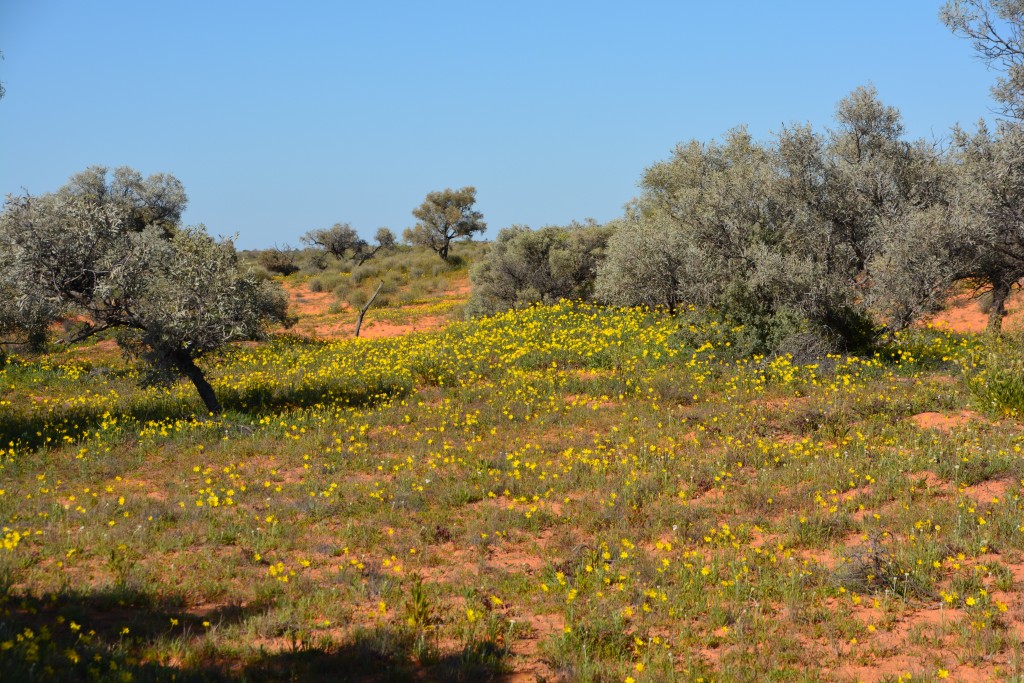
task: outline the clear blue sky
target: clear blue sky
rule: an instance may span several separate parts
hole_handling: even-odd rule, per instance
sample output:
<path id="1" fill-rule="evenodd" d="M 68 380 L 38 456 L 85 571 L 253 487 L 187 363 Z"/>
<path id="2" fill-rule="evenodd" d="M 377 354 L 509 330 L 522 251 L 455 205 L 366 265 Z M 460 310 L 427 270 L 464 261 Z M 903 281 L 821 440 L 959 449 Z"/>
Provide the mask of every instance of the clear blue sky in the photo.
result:
<path id="1" fill-rule="evenodd" d="M 475 184 L 491 238 L 504 226 L 519 222 L 535 227 L 591 217 L 603 222 L 620 214 L 646 165 L 667 157 L 676 143 L 693 138 L 710 139 L 743 122 L 760 138 L 790 121 L 829 125 L 836 101 L 857 86 L 873 81 L 884 101 L 900 108 L 912 136 L 945 136 L 952 124 L 990 116 L 992 73 L 976 60 L 969 44 L 951 35 L 937 19 L 940 0 L 668 2 L 213 2 L 0 0 L 0 78 L 8 92 L 0 104 L 0 194 L 51 191 L 88 165 L 133 166 L 144 173 L 171 172 L 183 181 L 190 199 L 186 222 L 205 223 L 213 234 L 239 233 L 243 249 L 290 243 L 310 229 L 347 221 L 367 236 L 383 224 L 399 232 L 414 222 L 410 212 L 430 190 Z"/>

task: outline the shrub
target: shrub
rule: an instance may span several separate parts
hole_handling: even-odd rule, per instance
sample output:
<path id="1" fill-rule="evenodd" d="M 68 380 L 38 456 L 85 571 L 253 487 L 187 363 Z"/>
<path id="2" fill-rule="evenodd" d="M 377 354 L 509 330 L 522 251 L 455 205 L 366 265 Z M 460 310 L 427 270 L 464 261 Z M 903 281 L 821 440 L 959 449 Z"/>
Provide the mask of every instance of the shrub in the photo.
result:
<path id="1" fill-rule="evenodd" d="M 612 228 L 591 223 L 584 225 L 575 223 L 565 227 L 550 226 L 534 231 L 524 226 L 513 226 L 500 232 L 487 257 L 471 270 L 473 293 L 466 312 L 472 316 L 487 315 L 514 308 L 521 308 L 540 303 L 551 303 L 561 299 L 590 299 L 599 262 L 603 256 Z"/>
<path id="2" fill-rule="evenodd" d="M 286 276 L 290 275 L 298 271 L 300 268 L 295 252 L 287 247 L 283 249 L 275 247 L 259 253 L 258 262 L 269 272 Z"/>
<path id="3" fill-rule="evenodd" d="M 838 128 L 821 135 L 804 126 L 784 128 L 771 143 L 758 143 L 743 128 L 730 131 L 722 143 L 693 141 L 678 146 L 669 160 L 652 165 L 643 176 L 643 195 L 630 208 L 609 245 L 595 288 L 598 299 L 618 305 L 664 305 L 673 311 L 681 302 L 706 308 L 741 326 L 750 351 L 780 353 L 790 346 L 802 357 L 838 350 L 857 352 L 868 350 L 880 335 L 877 321 L 883 319 L 896 328 L 905 327 L 933 305 L 941 291 L 931 273 L 941 261 L 906 235 L 930 235 L 941 214 L 943 179 L 937 153 L 928 144 L 905 142 L 898 111 L 879 102 L 873 88 L 859 88 L 837 105 Z"/>
<path id="4" fill-rule="evenodd" d="M 684 234 L 664 214 L 645 215 L 638 205 L 628 211 L 627 216 L 616 224 L 616 229 L 608 241 L 607 257 L 598 267 L 595 285 L 595 298 L 605 303 L 622 306 L 665 306 L 673 314 L 679 304 L 681 282 L 696 270 L 686 262 L 695 256 L 687 245 Z"/>
<path id="5" fill-rule="evenodd" d="M 358 309 L 365 305 L 369 299 L 370 295 L 360 288 L 354 288 L 344 293 L 344 298 L 347 303 L 354 308 Z"/>

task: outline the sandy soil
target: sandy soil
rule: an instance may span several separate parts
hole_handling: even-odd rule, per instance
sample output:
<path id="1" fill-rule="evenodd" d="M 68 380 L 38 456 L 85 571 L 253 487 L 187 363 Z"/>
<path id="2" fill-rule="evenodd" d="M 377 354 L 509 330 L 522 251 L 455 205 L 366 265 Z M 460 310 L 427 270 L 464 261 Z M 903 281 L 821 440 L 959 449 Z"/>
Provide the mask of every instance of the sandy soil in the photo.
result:
<path id="1" fill-rule="evenodd" d="M 326 339 L 340 339 L 351 338 L 354 334 L 356 312 L 346 303 L 339 301 L 332 292 L 309 292 L 307 283 L 284 283 L 284 289 L 288 295 L 290 312 L 300 318 L 291 332 Z M 365 318 L 359 336 L 366 338 L 378 338 L 398 336 L 415 332 L 433 331 L 444 327 L 451 319 L 445 315 L 423 315 L 400 323 L 384 320 L 374 319 L 372 308 Z M 453 287 L 444 293 L 444 299 L 466 300 L 470 294 L 471 286 L 467 278 L 452 283 Z M 331 306 L 341 307 L 340 313 L 330 313 Z M 407 307 L 403 310 L 413 311 L 421 305 Z"/>
<path id="2" fill-rule="evenodd" d="M 988 315 L 981 310 L 977 298 L 965 294 L 954 297 L 949 303 L 946 309 L 934 316 L 930 322 L 946 327 L 955 332 L 968 333 L 977 333 L 985 331 L 988 321 Z M 1018 331 L 1024 328 L 1024 292 L 1018 289 L 1013 292 L 1007 302 L 1007 314 L 1003 322 L 1003 331 Z"/>

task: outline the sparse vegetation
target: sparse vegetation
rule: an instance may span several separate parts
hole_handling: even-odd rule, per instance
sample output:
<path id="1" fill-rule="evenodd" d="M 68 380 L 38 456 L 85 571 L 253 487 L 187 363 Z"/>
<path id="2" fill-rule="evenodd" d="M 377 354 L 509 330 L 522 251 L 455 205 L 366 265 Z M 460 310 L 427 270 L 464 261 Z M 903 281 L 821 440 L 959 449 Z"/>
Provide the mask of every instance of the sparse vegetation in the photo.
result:
<path id="1" fill-rule="evenodd" d="M 368 680 L 410 677 L 480 680 L 523 669 L 547 678 L 664 680 L 700 676 L 751 680 L 770 670 L 778 679 L 856 678 L 880 664 L 898 660 L 915 677 L 976 662 L 1014 674 L 1020 588 L 1007 579 L 1024 563 L 1022 431 L 1013 417 L 1019 409 L 968 391 L 992 366 L 982 341 L 929 329 L 903 333 L 883 355 L 798 365 L 788 358 L 752 359 L 732 350 L 743 330 L 724 328 L 695 311 L 663 312 L 557 304 L 453 324 L 441 332 L 376 340 L 313 342 L 287 338 L 206 357 L 204 367 L 227 410 L 223 421 L 195 421 L 195 400 L 181 387 L 138 389 L 134 367 L 93 347 L 9 359 L 3 369 L 3 547 L 0 551 L 7 615 L 0 623 L 4 677 L 75 680 L 97 666 L 103 679 L 129 672 L 135 679 L 316 678 L 341 666 Z M 978 411 L 948 432 L 916 425 L 911 415 Z"/>

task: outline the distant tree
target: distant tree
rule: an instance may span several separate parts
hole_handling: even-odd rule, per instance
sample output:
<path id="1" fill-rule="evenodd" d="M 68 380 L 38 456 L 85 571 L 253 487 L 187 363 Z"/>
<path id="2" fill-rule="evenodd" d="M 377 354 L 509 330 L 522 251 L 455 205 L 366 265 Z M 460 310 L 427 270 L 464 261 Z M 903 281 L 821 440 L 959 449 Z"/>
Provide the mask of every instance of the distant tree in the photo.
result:
<path id="1" fill-rule="evenodd" d="M 164 223 L 137 229 L 138 214 L 132 202 L 100 201 L 96 195 L 81 192 L 75 179 L 70 185 L 51 195 L 9 197 L 0 216 L 0 256 L 5 266 L 0 272 L 0 323 L 6 332 L 29 336 L 49 333 L 54 322 L 63 321 L 71 327 L 63 342 L 79 341 L 106 330 L 115 330 L 120 347 L 147 362 L 146 382 L 161 383 L 183 375 L 193 383 L 209 413 L 220 413 L 221 405 L 196 360 L 232 341 L 261 338 L 271 322 L 288 322 L 286 311 L 287 300 L 279 287 L 241 269 L 232 242 L 212 240 L 201 227 L 185 228 Z"/>
<path id="2" fill-rule="evenodd" d="M 1020 0 L 949 0 L 940 11 L 940 17 L 947 27 L 956 34 L 971 40 L 981 59 L 989 66 L 1002 70 L 1004 75 L 998 78 L 992 89 L 993 96 L 1000 104 L 1005 115 L 1024 121 L 1024 2 Z"/>
<path id="3" fill-rule="evenodd" d="M 611 233 L 610 228 L 589 222 L 585 224 L 574 223 L 564 227 L 550 226 L 534 231 L 525 226 L 513 226 L 500 231 L 487 257 L 472 268 L 470 275 L 474 290 L 466 309 L 469 316 L 487 315 L 513 308 L 522 308 L 541 303 L 552 303 L 562 299 L 591 299 L 597 268 Z"/>
<path id="4" fill-rule="evenodd" d="M 367 244 L 348 223 L 335 223 L 331 228 L 311 230 L 301 237 L 301 241 L 306 244 L 320 248 L 339 259 L 344 259 L 361 252 L 366 248 Z"/>
<path id="5" fill-rule="evenodd" d="M 474 187 L 464 187 L 458 190 L 446 189 L 442 191 L 429 193 L 423 203 L 411 212 L 419 221 L 413 228 L 405 229 L 404 239 L 411 244 L 428 247 L 437 253 L 443 260 L 448 261 L 450 244 L 454 239 L 470 238 L 476 233 L 483 233 L 486 229 L 482 213 L 473 209 L 476 198 L 476 191 Z"/>
<path id="6" fill-rule="evenodd" d="M 397 243 L 397 239 L 394 233 L 387 227 L 381 227 L 376 231 L 374 240 L 377 242 L 379 248 L 385 249 L 390 249 L 395 247 Z"/>
<path id="7" fill-rule="evenodd" d="M 360 265 L 372 258 L 382 250 L 386 251 L 392 249 L 396 243 L 396 237 L 388 228 L 384 227 L 378 229 L 375 235 L 376 246 L 372 247 L 347 223 L 337 223 L 330 228 L 310 231 L 301 238 L 304 243 L 320 248 L 339 259 L 352 258 Z"/>
<path id="8" fill-rule="evenodd" d="M 5 92 L 6 92 L 2 82 L 0 82 L 0 99 L 4 98 Z M 0 52 L 0 61 L 4 60 L 3 59 L 3 54 L 1 50 Z"/>
<path id="9" fill-rule="evenodd" d="M 268 271 L 272 273 L 287 276 L 292 274 L 300 270 L 300 266 L 295 251 L 286 244 L 283 248 L 275 246 L 259 253 L 258 262 Z"/>
<path id="10" fill-rule="evenodd" d="M 371 248 L 370 245 L 364 242 L 364 247 L 356 256 L 357 265 L 361 265 L 375 256 L 378 252 L 391 250 L 396 246 L 397 238 L 391 230 L 385 227 L 381 227 L 376 232 L 374 238 L 376 245 Z"/>

